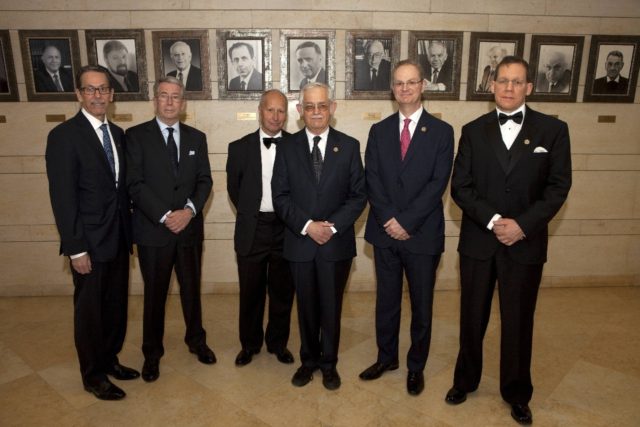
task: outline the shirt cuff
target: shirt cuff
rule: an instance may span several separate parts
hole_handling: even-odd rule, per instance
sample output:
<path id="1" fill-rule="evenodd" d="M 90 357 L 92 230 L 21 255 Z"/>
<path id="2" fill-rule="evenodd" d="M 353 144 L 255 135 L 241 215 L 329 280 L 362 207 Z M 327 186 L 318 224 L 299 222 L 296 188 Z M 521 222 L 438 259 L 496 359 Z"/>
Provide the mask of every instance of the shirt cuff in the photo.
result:
<path id="1" fill-rule="evenodd" d="M 160 220 L 159 222 L 163 224 L 166 220 L 167 216 L 173 211 L 169 210 Z"/>
<path id="2" fill-rule="evenodd" d="M 494 222 L 502 218 L 502 216 L 501 215 L 496 213 L 494 215 L 486 226 L 488 230 L 492 230 L 494 225 Z"/>
<path id="3" fill-rule="evenodd" d="M 193 212 L 193 216 L 195 216 L 197 213 L 196 209 L 194 205 L 190 199 L 187 199 L 187 203 L 185 204 L 185 208 L 189 207 L 192 211 Z"/>
<path id="4" fill-rule="evenodd" d="M 337 231 L 334 226 L 332 226 L 330 227 L 334 235 L 335 234 L 337 233 Z"/>
<path id="5" fill-rule="evenodd" d="M 310 218 L 305 224 L 302 230 L 301 231 L 301 235 L 307 235 L 307 229 L 310 223 L 313 222 Z"/>
<path id="6" fill-rule="evenodd" d="M 89 252 L 81 252 L 83 253 L 73 254 L 75 255 L 70 255 L 69 258 L 73 260 L 81 257 L 87 254 Z"/>

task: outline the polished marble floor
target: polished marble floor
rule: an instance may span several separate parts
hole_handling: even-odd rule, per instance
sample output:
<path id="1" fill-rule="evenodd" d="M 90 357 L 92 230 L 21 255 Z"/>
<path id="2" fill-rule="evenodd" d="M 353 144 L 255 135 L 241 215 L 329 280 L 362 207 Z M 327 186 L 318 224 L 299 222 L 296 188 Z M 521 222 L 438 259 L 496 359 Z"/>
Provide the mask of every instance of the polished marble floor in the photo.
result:
<path id="1" fill-rule="evenodd" d="M 128 394 L 122 402 L 100 402 L 82 389 L 72 340 L 72 297 L 0 298 L 0 426 L 11 426 L 301 426 L 516 426 L 498 392 L 499 320 L 497 316 L 497 298 L 485 342 L 485 367 L 480 388 L 458 407 L 449 406 L 442 400 L 451 383 L 457 347 L 459 292 L 437 291 L 435 296 L 432 347 L 427 366 L 425 391 L 418 397 L 409 396 L 405 389 L 406 365 L 372 382 L 359 381 L 358 373 L 376 359 L 374 320 L 375 295 L 371 293 L 347 293 L 344 304 L 339 369 L 343 384 L 337 392 L 325 391 L 318 375 L 307 387 L 295 388 L 289 383 L 297 365 L 283 365 L 264 350 L 248 366 L 237 368 L 233 362 L 239 347 L 237 336 L 237 295 L 204 295 L 203 300 L 204 317 L 210 344 L 218 356 L 217 365 L 201 365 L 182 342 L 183 327 L 178 296 L 170 296 L 165 341 L 166 353 L 161 363 L 161 377 L 151 385 L 140 380 L 118 383 Z M 542 289 L 538 302 L 532 371 L 535 389 L 531 406 L 536 426 L 640 426 L 640 287 L 619 288 L 590 288 Z M 140 369 L 143 359 L 139 349 L 141 340 L 142 297 L 134 296 L 130 301 L 128 334 L 120 362 Z M 408 349 L 409 300 L 404 296 L 400 351 Z M 290 347 L 296 354 L 300 344 L 294 315 Z"/>

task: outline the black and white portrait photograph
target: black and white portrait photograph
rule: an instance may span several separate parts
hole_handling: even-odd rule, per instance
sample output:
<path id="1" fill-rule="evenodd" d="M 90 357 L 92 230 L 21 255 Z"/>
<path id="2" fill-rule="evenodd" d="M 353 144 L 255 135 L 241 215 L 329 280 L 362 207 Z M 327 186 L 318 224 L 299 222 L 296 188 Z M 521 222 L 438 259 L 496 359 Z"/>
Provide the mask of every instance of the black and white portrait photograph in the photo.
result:
<path id="1" fill-rule="evenodd" d="M 23 61 L 28 99 L 32 101 L 72 101 L 76 99 L 75 92 L 74 75 L 80 64 L 78 38 L 77 32 L 69 30 L 53 30 L 49 31 L 33 30 L 20 30 L 19 34 L 23 55 Z"/>
<path id="2" fill-rule="evenodd" d="M 316 82 L 327 84 L 333 91 L 335 84 L 334 50 L 335 44 L 335 31 L 313 30 L 299 31 L 281 30 L 281 53 L 281 81 L 283 89 L 286 93 L 299 92 L 307 83 Z"/>
<path id="3" fill-rule="evenodd" d="M 175 77 L 183 83 L 185 90 L 185 99 L 211 99 L 211 87 L 209 75 L 209 59 L 208 32 L 204 30 L 186 31 L 153 31 L 152 35 L 156 68 L 156 76 L 168 76 Z"/>
<path id="4" fill-rule="evenodd" d="M 148 100 L 148 87 L 146 71 L 146 59 L 143 30 L 87 30 L 85 33 L 90 64 L 96 64 L 108 69 L 110 86 L 114 89 L 117 101 Z"/>
<path id="5" fill-rule="evenodd" d="M 483 100 L 481 101 L 493 100 L 493 96 L 491 92 L 491 86 L 495 80 L 495 71 L 496 67 L 505 56 L 512 55 L 522 56 L 524 49 L 524 34 L 518 33 L 471 33 L 471 41 L 468 70 L 467 93 L 467 100 Z"/>
<path id="6" fill-rule="evenodd" d="M 592 35 L 587 75 L 585 85 L 584 102 L 611 102 L 630 103 L 634 102 L 639 67 L 638 52 L 640 45 L 640 36 L 608 36 Z"/>
<path id="7" fill-rule="evenodd" d="M 409 32 L 409 56 L 421 65 L 425 73 L 425 80 L 424 91 L 427 99 L 453 100 L 459 100 L 463 32 Z"/>
<path id="8" fill-rule="evenodd" d="M 530 72 L 533 76 L 534 90 L 528 98 L 532 101 L 576 102 L 577 91 L 584 40 L 584 37 L 562 36 L 543 36 L 533 35 L 532 39 Z"/>
<path id="9" fill-rule="evenodd" d="M 0 102 L 15 101 L 19 101 L 19 97 L 17 89 L 15 70 L 9 32 L 8 30 L 2 30 L 0 33 Z"/>

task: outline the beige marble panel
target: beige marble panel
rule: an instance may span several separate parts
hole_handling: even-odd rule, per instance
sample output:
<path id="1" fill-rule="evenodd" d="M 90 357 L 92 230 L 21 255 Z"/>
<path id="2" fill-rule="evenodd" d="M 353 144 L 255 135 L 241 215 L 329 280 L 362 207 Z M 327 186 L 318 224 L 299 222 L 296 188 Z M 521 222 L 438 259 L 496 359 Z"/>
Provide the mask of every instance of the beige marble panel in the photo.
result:
<path id="1" fill-rule="evenodd" d="M 400 0 L 396 2 L 390 3 L 384 0 L 369 0 L 365 1 L 361 0 L 313 0 L 312 10 L 324 10 L 331 11 L 335 10 L 348 11 L 360 11 L 367 10 L 379 12 L 408 12 L 412 11 L 417 12 L 430 12 L 429 4 L 431 2 L 427 0 Z"/>
<path id="2" fill-rule="evenodd" d="M 578 9 L 581 15 L 585 16 L 604 17 L 640 17 L 640 13 L 636 0 L 619 0 L 611 2 L 604 2 L 597 0 L 570 0 L 562 2 L 547 2 L 546 7 L 547 13 L 551 15 L 575 15 Z M 611 34 L 611 27 L 606 34 Z"/>
<path id="3" fill-rule="evenodd" d="M 69 29 L 78 28 L 78 23 L 91 23 L 92 29 L 102 29 L 127 28 L 131 26 L 130 11 L 112 11 L 106 14 L 101 11 L 85 10 L 49 10 L 46 6 L 44 10 L 32 11 L 13 11 L 9 13 L 4 13 L 0 15 L 0 27 L 7 29 L 18 29 L 22 30 L 29 29 L 39 30 L 45 27 L 50 30 L 57 29 Z M 134 26 L 132 28 L 140 28 L 141 26 Z"/>
<path id="4" fill-rule="evenodd" d="M 11 207 L 0 210 L 0 224 L 53 224 L 53 216 L 49 202 L 48 186 L 47 177 L 43 174 L 0 174 L 0 205 L 6 207 Z"/>
<path id="5" fill-rule="evenodd" d="M 640 220 L 634 219 L 626 220 L 625 218 L 620 220 L 584 220 L 580 221 L 580 234 L 585 235 L 640 235 Z"/>
<path id="6" fill-rule="evenodd" d="M 399 29 L 413 31 L 437 30 L 446 31 L 488 31 L 490 21 L 488 15 L 480 15 L 468 13 L 463 14 L 429 13 L 422 13 L 400 12 L 396 13 L 374 12 L 372 26 L 364 28 L 369 29 L 385 29 L 394 30 Z"/>
<path id="7" fill-rule="evenodd" d="M 56 294 L 56 289 L 70 287 L 71 279 L 68 263 L 65 258 L 58 256 L 59 248 L 59 242 L 1 242 L 0 247 L 4 266 L 3 271 L 3 281 L 0 287 L 0 295 L 39 295 Z"/>
<path id="8" fill-rule="evenodd" d="M 250 2 L 239 2 L 231 3 L 227 0 L 190 0 L 189 3 L 191 9 L 209 9 L 244 10 L 249 9 L 262 10 L 266 9 L 277 10 L 310 10 L 313 6 L 313 0 L 301 0 L 293 2 L 289 0 L 257 0 Z"/>
<path id="9" fill-rule="evenodd" d="M 444 0 L 431 0 L 430 12 L 453 13 L 464 13 L 504 15 L 537 15 L 544 14 L 546 1 L 542 0 L 536 0 L 524 3 L 522 2 L 515 4 L 507 1 L 501 0 L 463 1 L 455 2 Z"/>
<path id="10" fill-rule="evenodd" d="M 640 170 L 640 155 L 624 154 L 618 155 L 589 155 L 587 158 L 587 170 L 601 170 L 624 171 L 635 171 Z"/>
<path id="11" fill-rule="evenodd" d="M 0 227 L 0 242 L 12 242 L 29 241 L 31 240 L 30 231 L 30 226 L 26 225 L 4 225 Z"/>
<path id="12" fill-rule="evenodd" d="M 256 28 L 267 28 L 274 27 L 273 23 L 278 22 L 277 28 L 288 29 L 358 29 L 371 28 L 374 13 L 366 11 L 349 12 L 343 11 L 314 11 L 306 10 L 303 14 L 298 11 L 282 10 L 277 11 L 252 11 L 251 16 L 252 26 Z"/>
<path id="13" fill-rule="evenodd" d="M 601 34 L 620 34 L 622 35 L 633 34 L 637 35 L 640 27 L 640 20 L 637 16 L 637 6 L 635 16 L 636 17 L 618 17 L 614 18 L 610 17 L 602 18 L 599 21 L 600 24 L 596 31 L 592 33 Z"/>
<path id="14" fill-rule="evenodd" d="M 583 154 L 578 154 L 572 153 L 571 158 L 572 166 L 572 170 L 576 171 L 579 170 L 588 170 L 588 163 L 590 156 L 591 155 Z"/>
<path id="15" fill-rule="evenodd" d="M 165 30 L 201 28 L 210 28 L 217 23 L 225 23 L 224 28 L 247 28 L 247 16 L 246 12 L 219 10 L 182 10 L 168 14 L 168 12 L 163 10 L 153 11 L 139 11 L 135 10 L 130 12 L 131 20 L 130 24 L 132 28 L 166 29 Z"/>
<path id="16" fill-rule="evenodd" d="M 545 266 L 544 275 L 549 276 L 602 276 L 628 274 L 630 267 L 627 260 L 627 255 L 631 241 L 635 236 L 551 236 L 548 252 L 548 261 Z"/>
<path id="17" fill-rule="evenodd" d="M 573 17 L 537 16 L 510 15 L 508 19 L 501 15 L 489 15 L 489 22 L 488 31 L 503 32 L 530 33 L 541 34 L 545 33 L 560 34 L 588 34 L 592 33 L 594 28 L 598 28 L 599 22 L 599 18 Z"/>
<path id="18" fill-rule="evenodd" d="M 583 171 L 573 171 L 573 184 L 564 208 L 561 212 L 562 218 L 569 219 L 621 219 L 632 218 L 635 201 L 629 196 L 633 193 L 637 183 L 637 172 Z"/>

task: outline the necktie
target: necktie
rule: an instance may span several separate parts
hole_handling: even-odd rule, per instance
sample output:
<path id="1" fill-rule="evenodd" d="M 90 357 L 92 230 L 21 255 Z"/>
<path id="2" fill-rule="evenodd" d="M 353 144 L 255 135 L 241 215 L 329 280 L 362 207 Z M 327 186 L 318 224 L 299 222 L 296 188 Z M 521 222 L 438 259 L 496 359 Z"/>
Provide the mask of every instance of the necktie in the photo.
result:
<path id="1" fill-rule="evenodd" d="M 178 80 L 182 83 L 184 84 L 183 79 L 183 75 L 181 71 L 179 71 L 177 75 Z"/>
<path id="2" fill-rule="evenodd" d="M 103 135 L 102 142 L 103 148 L 107 157 L 111 170 L 115 178 L 116 175 L 115 168 L 115 162 L 114 155 L 108 130 L 106 122 L 99 127 L 102 131 Z"/>
<path id="3" fill-rule="evenodd" d="M 263 137 L 263 142 L 266 148 L 269 149 L 271 145 L 272 144 L 276 144 L 280 142 L 282 138 L 280 137 L 275 138 L 271 138 L 265 137 L 264 139 Z"/>
<path id="4" fill-rule="evenodd" d="M 512 115 L 502 114 L 504 113 L 499 113 L 499 121 L 500 125 L 501 125 L 505 124 L 508 120 L 512 120 L 516 123 L 518 124 L 522 123 L 523 119 L 523 115 L 521 111 L 517 113 Z"/>
<path id="5" fill-rule="evenodd" d="M 407 118 L 404 121 L 404 126 L 400 136 L 401 159 L 404 160 L 411 140 L 411 136 L 409 126 L 411 119 Z"/>
<path id="6" fill-rule="evenodd" d="M 318 145 L 321 139 L 321 136 L 314 136 L 313 140 L 314 144 L 311 154 L 313 165 L 314 173 L 317 181 L 319 184 L 322 171 L 323 161 L 322 155 Z"/>
<path id="7" fill-rule="evenodd" d="M 241 81 L 240 87 L 242 91 L 246 90 L 246 83 L 245 81 Z"/>
<path id="8" fill-rule="evenodd" d="M 53 77 L 54 83 L 57 89 L 57 91 L 62 92 L 64 92 L 64 89 L 59 78 L 58 74 L 57 73 L 53 75 Z"/>
<path id="9" fill-rule="evenodd" d="M 178 176 L 178 151 L 176 142 L 173 136 L 174 128 L 168 126 L 167 130 L 169 133 L 167 140 L 167 145 L 174 175 L 174 176 Z"/>
<path id="10" fill-rule="evenodd" d="M 377 78 L 377 70 L 374 68 L 372 68 L 371 71 L 371 87 L 372 89 L 375 85 L 375 82 Z"/>
<path id="11" fill-rule="evenodd" d="M 432 79 L 431 83 L 436 83 L 438 78 L 438 75 L 439 73 L 437 69 L 434 69 L 432 75 Z"/>

